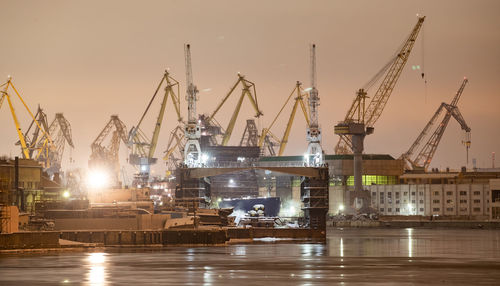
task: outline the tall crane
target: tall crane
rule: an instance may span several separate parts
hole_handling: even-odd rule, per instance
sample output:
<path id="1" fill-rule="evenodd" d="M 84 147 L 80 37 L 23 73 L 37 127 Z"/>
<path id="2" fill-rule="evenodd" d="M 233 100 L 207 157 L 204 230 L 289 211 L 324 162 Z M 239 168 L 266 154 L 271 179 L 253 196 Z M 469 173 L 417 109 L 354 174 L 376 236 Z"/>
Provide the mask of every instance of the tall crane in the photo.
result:
<path id="1" fill-rule="evenodd" d="M 209 117 L 205 120 L 209 123 L 208 125 L 216 126 L 216 128 L 219 124 L 215 119 L 215 117 L 220 110 L 227 101 L 229 97 L 233 94 L 237 86 L 241 84 L 242 88 L 242 92 L 238 99 L 237 103 L 227 127 L 223 130 L 222 134 L 223 136 L 221 144 L 223 146 L 227 146 L 233 132 L 244 98 L 247 97 L 249 100 L 255 112 L 255 117 L 258 118 L 264 114 L 260 110 L 258 104 L 256 91 L 255 84 L 245 78 L 245 76 L 238 73 L 238 78 L 236 82 Z"/>
<path id="2" fill-rule="evenodd" d="M 321 130 L 319 127 L 319 123 L 318 119 L 319 113 L 319 109 L 318 111 L 320 100 L 318 91 L 316 87 L 316 47 L 314 43 L 311 46 L 311 88 L 310 88 L 308 101 L 309 105 L 309 120 L 308 124 L 306 140 L 308 141 L 308 147 L 306 152 L 304 156 L 304 162 L 306 166 L 319 166 L 323 164 L 323 151 L 321 145 Z"/>
<path id="3" fill-rule="evenodd" d="M 282 156 L 285 150 L 298 107 L 300 106 L 308 127 L 310 126 L 309 111 L 310 106 L 305 103 L 309 95 L 302 89 L 302 84 L 297 80 L 295 87 L 286 100 L 280 110 L 275 117 L 271 123 L 268 128 L 263 128 L 262 132 L 259 138 L 259 147 L 269 149 L 269 155 L 274 155 L 275 151 L 272 147 L 274 145 L 273 142 L 275 142 L 279 145 L 279 149 L 277 155 Z M 294 103 L 286 126 L 285 130 L 281 139 L 277 138 L 271 131 L 271 129 L 274 125 L 279 117 L 294 95 Z"/>
<path id="4" fill-rule="evenodd" d="M 456 94 L 450 104 L 442 103 L 436 111 L 430 120 L 421 132 L 415 141 L 411 146 L 408 151 L 401 155 L 399 159 L 404 159 L 408 169 L 428 171 L 427 170 L 436 151 L 440 141 L 452 116 L 461 125 L 461 129 L 465 131 L 465 139 L 461 142 L 466 146 L 467 160 L 468 163 L 468 153 L 471 143 L 470 128 L 463 118 L 457 106 L 459 100 L 468 81 L 465 77 L 462 83 Z M 423 139 L 430 129 L 435 123 L 437 119 L 444 110 L 446 113 L 441 122 L 421 150 L 414 159 L 411 159 L 414 153 L 420 145 Z"/>
<path id="5" fill-rule="evenodd" d="M 50 167 L 50 160 L 41 160 L 42 157 L 48 158 L 49 151 L 53 150 L 54 148 L 52 139 L 48 133 L 46 123 L 43 128 L 31 111 L 22 97 L 12 82 L 12 78 L 9 76 L 6 82 L 0 86 L 2 88 L 0 100 L 0 109 L 5 99 L 7 100 L 19 139 L 19 146 L 20 144 L 23 158 L 36 160 L 42 163 L 45 169 Z M 29 114 L 32 120 L 32 124 L 35 124 L 41 134 L 37 133 L 34 140 L 28 140 L 28 144 L 25 135 L 23 133 L 12 102 L 12 97 L 9 91 L 9 87 L 13 90 Z"/>
<path id="6" fill-rule="evenodd" d="M 402 47 L 390 61 L 361 89 L 357 92 L 356 97 L 344 120 L 334 127 L 334 132 L 340 137 L 335 149 L 336 154 L 346 154 L 353 153 L 354 161 L 354 188 L 357 192 L 362 191 L 362 153 L 364 149 L 364 137 L 373 133 L 375 123 L 380 116 L 410 55 L 416 39 L 426 17 L 419 17 L 409 36 L 404 42 Z M 365 103 L 367 96 L 366 90 L 375 84 L 385 73 L 385 75 L 380 86 L 373 96 L 367 108 L 365 108 Z"/>
<path id="7" fill-rule="evenodd" d="M 375 123 L 381 115 L 409 57 L 417 37 L 425 19 L 425 17 L 419 17 L 409 36 L 405 40 L 402 46 L 386 65 L 362 88 L 358 91 L 354 101 L 347 113 L 343 121 L 339 123 L 339 127 L 344 126 L 341 132 L 336 134 L 340 136 L 339 140 L 335 148 L 335 154 L 349 154 L 353 152 L 353 134 L 350 134 L 345 127 L 350 123 L 362 123 L 372 131 Z M 364 109 L 364 102 L 367 97 L 367 90 L 375 84 L 385 73 L 385 76 L 377 90 L 365 110 L 360 110 L 361 105 Z"/>
<path id="8" fill-rule="evenodd" d="M 98 173 L 96 177 L 103 180 L 109 180 L 112 186 L 118 186 L 120 174 L 119 153 L 120 141 L 127 145 L 129 141 L 128 140 L 127 129 L 124 123 L 119 118 L 117 115 L 112 115 L 108 122 L 91 145 L 91 153 L 88 164 L 91 171 L 92 172 Z M 104 141 L 108 138 L 111 133 L 112 137 L 106 145 Z"/>
<path id="9" fill-rule="evenodd" d="M 187 140 L 184 150 L 184 163 L 189 167 L 197 167 L 201 165 L 202 161 L 202 157 L 200 145 L 201 130 L 197 120 L 196 105 L 198 89 L 193 82 L 191 59 L 190 45 L 186 43 L 185 48 L 186 83 L 187 87 L 186 94 L 186 99 L 188 103 L 188 121 L 184 129 Z"/>
<path id="10" fill-rule="evenodd" d="M 132 150 L 129 156 L 129 163 L 139 167 L 139 171 L 136 175 L 134 184 L 139 185 L 146 186 L 149 179 L 150 169 L 150 165 L 154 164 L 158 161 L 154 156 L 163 120 L 168 98 L 170 97 L 174 105 L 178 122 L 182 121 L 180 110 L 179 87 L 179 82 L 172 78 L 167 70 L 166 70 L 151 99 L 137 125 L 131 128 L 128 137 L 128 144 Z M 155 123 L 153 134 L 150 139 L 141 129 L 141 124 L 142 124 L 162 86 L 164 86 L 164 94 L 157 119 Z"/>

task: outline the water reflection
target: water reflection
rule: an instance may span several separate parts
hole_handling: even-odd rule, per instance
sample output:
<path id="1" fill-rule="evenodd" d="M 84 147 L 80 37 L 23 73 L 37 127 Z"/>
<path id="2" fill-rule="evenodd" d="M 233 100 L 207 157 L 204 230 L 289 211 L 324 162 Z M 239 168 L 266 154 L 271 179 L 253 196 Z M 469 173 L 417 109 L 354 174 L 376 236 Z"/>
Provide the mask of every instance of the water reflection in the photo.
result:
<path id="1" fill-rule="evenodd" d="M 413 254 L 413 242 L 412 238 L 413 230 L 412 228 L 407 228 L 408 242 L 408 257 L 410 257 L 411 258 Z"/>
<path id="2" fill-rule="evenodd" d="M 88 253 L 86 259 L 86 265 L 88 266 L 88 270 L 86 280 L 88 285 L 107 285 L 107 270 L 106 253 Z"/>

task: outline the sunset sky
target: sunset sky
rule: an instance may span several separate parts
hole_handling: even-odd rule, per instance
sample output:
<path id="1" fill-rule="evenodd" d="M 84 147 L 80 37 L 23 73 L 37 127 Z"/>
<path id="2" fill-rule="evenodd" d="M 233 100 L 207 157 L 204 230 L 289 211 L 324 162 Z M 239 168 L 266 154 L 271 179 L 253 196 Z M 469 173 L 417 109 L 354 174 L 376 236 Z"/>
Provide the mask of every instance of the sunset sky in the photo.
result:
<path id="1" fill-rule="evenodd" d="M 11 74 L 14 83 L 33 112 L 39 103 L 52 120 L 57 112 L 62 112 L 72 125 L 75 148 L 71 153 L 76 163 L 68 164 L 69 152 L 65 154 L 65 168 L 86 167 L 92 142 L 113 114 L 118 114 L 129 129 L 137 123 L 166 68 L 181 84 L 182 111 L 187 118 L 187 106 L 184 100 L 185 90 L 184 43 L 191 43 L 194 82 L 201 91 L 197 109 L 201 113 L 210 113 L 237 79 L 237 71 L 256 84 L 259 105 L 264 114 L 258 122 L 260 128 L 268 126 L 298 80 L 309 86 L 309 43 L 317 44 L 317 83 L 321 102 L 319 118 L 323 133 L 323 148 L 331 155 L 338 138 L 333 133 L 333 126 L 344 117 L 358 89 L 364 85 L 390 58 L 408 35 L 417 21 L 416 14 L 425 15 L 426 19 L 411 56 L 381 117 L 375 125 L 375 133 L 366 138 L 365 153 L 383 153 L 397 157 L 407 150 L 438 107 L 441 102 L 450 102 L 466 75 L 469 82 L 458 105 L 472 132 L 471 158 L 476 158 L 478 167 L 491 167 L 491 153 L 497 153 L 496 167 L 500 164 L 500 0 L 389 1 L 142 1 L 1 1 L 0 33 L 3 37 L 0 49 L 0 78 L 2 82 Z M 458 123 L 452 119 L 430 166 L 457 169 L 465 164 L 465 148 L 461 143 L 463 134 Z M 13 145 L 18 139 L 8 106 L 5 102 L 0 110 L 0 155 L 20 155 L 20 147 Z M 298 114 L 285 155 L 302 155 L 306 148 L 304 119 Z M 157 150 L 157 157 L 162 158 L 170 132 L 177 124 L 173 107 L 169 103 Z M 253 115 L 250 104 L 246 100 L 231 141 L 232 145 L 239 143 L 246 119 Z M 226 126 L 235 102 L 235 98 L 220 113 L 217 120 Z M 25 130 L 31 120 L 17 100 L 14 105 Z M 272 131 L 277 135 L 282 135 L 290 111 L 286 111 Z M 152 133 L 158 102 L 144 124 L 145 131 Z M 154 167 L 156 174 L 162 174 L 163 162 Z M 420 75 L 423 69 L 426 75 L 427 85 Z M 413 65 L 419 65 L 422 70 L 412 70 Z"/>

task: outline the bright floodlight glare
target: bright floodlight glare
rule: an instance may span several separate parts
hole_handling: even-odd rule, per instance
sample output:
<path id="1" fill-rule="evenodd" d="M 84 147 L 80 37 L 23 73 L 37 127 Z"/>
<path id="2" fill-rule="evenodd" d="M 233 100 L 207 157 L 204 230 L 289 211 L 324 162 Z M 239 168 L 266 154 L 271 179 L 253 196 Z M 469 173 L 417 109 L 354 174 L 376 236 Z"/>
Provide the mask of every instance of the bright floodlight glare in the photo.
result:
<path id="1" fill-rule="evenodd" d="M 87 180 L 87 183 L 90 188 L 102 188 L 106 187 L 109 183 L 109 181 L 107 173 L 101 170 L 93 170 L 89 172 Z"/>
<path id="2" fill-rule="evenodd" d="M 62 195 L 63 195 L 64 198 L 69 198 L 70 196 L 70 195 L 69 191 L 65 190 L 67 191 L 64 191 Z"/>
<path id="3" fill-rule="evenodd" d="M 234 184 L 234 180 L 232 178 L 231 180 L 230 178 L 229 183 Z"/>
<path id="4" fill-rule="evenodd" d="M 288 210 L 289 216 L 293 217 L 296 216 L 297 212 L 296 214 L 296 210 L 294 206 L 292 206 L 294 205 L 290 206 Z"/>
<path id="5" fill-rule="evenodd" d="M 339 205 L 339 211 L 344 211 L 344 205 L 340 204 L 342 205 Z"/>

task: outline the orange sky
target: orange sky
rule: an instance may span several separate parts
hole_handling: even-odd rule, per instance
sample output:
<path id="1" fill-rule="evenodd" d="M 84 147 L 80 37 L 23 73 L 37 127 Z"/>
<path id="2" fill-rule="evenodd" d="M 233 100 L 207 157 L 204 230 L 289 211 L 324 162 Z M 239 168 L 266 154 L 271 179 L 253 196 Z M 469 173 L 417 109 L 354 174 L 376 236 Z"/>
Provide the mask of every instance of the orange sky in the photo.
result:
<path id="1" fill-rule="evenodd" d="M 200 93 L 199 112 L 211 112 L 237 78 L 235 73 L 240 72 L 256 84 L 259 103 L 265 115 L 260 120 L 260 128 L 268 125 L 298 79 L 307 87 L 309 82 L 309 42 L 317 43 L 318 88 L 321 100 L 320 113 L 324 148 L 330 155 L 337 140 L 332 126 L 343 118 L 357 90 L 381 68 L 400 45 L 416 22 L 416 13 L 428 16 L 412 54 L 383 114 L 375 126 L 375 133 L 366 139 L 366 153 L 389 153 L 395 157 L 406 151 L 442 101 L 450 102 L 465 76 L 470 80 L 458 106 L 472 130 L 471 158 L 477 158 L 478 167 L 491 167 L 491 152 L 496 152 L 500 158 L 500 17 L 500 1 L 265 1 L 2 1 L 1 3 L 0 33 L 3 37 L 0 53 L 0 77 L 13 76 L 13 81 L 33 110 L 40 103 L 52 120 L 56 112 L 63 112 L 72 125 L 76 147 L 71 154 L 77 162 L 65 167 L 86 167 L 91 143 L 112 115 L 117 113 L 129 128 L 136 124 L 165 69 L 169 67 L 172 75 L 182 83 L 182 98 L 185 90 L 183 43 L 191 42 L 194 80 L 200 90 L 211 89 Z M 466 163 L 460 126 L 452 119 L 435 155 L 432 166 L 458 168 Z M 5 103 L 0 110 L 0 154 L 18 155 L 20 151 L 14 144 L 18 139 L 8 107 Z M 285 154 L 290 155 L 302 154 L 306 148 L 304 120 L 298 116 Z M 176 123 L 173 108 L 169 105 L 157 150 L 158 158 L 166 147 L 169 133 Z M 246 117 L 253 115 L 246 101 L 231 143 L 238 144 Z M 18 102 L 15 107 L 25 129 L 30 122 Z M 217 119 L 225 125 L 232 111 L 228 105 Z M 420 76 L 420 71 L 412 71 L 411 65 L 419 65 L 426 70 L 427 86 Z M 274 132 L 281 137 L 287 114 L 277 124 Z M 151 114 L 144 129 L 151 132 L 156 114 Z M 159 174 L 163 169 L 160 163 L 154 170 Z M 182 102 L 183 113 L 187 113 L 186 103 Z"/>

